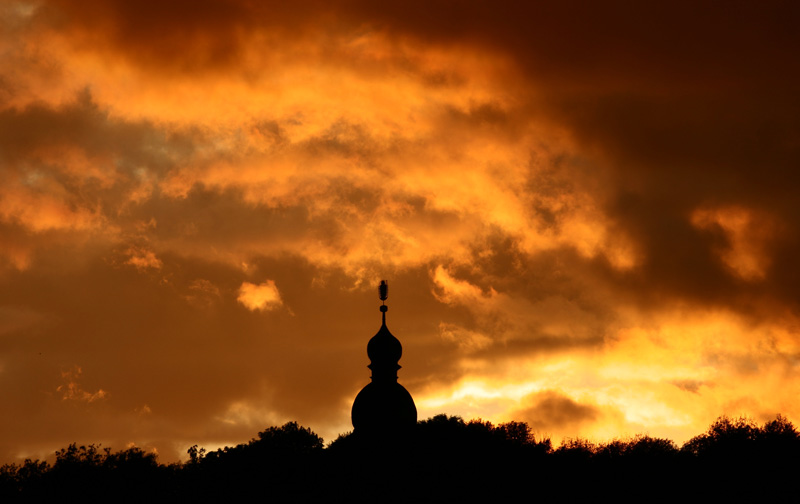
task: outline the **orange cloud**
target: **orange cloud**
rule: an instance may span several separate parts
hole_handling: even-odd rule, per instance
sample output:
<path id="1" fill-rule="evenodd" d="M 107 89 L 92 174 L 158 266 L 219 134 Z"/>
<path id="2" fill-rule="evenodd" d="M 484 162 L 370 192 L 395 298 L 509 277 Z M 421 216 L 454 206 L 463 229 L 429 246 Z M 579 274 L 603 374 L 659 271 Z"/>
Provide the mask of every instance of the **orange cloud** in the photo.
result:
<path id="1" fill-rule="evenodd" d="M 777 229 L 776 223 L 765 214 L 749 210 L 743 207 L 726 207 L 713 209 L 699 209 L 694 212 L 691 217 L 692 224 L 701 229 L 708 229 L 717 228 L 722 230 L 726 236 L 727 246 L 717 251 L 721 259 L 730 270 L 743 279 L 751 281 L 758 280 L 763 280 L 767 273 L 770 261 L 767 251 L 770 240 L 776 235 Z"/>
<path id="2" fill-rule="evenodd" d="M 155 252 L 138 247 L 131 247 L 126 252 L 129 257 L 125 263 L 133 266 L 140 270 L 151 269 L 161 269 L 163 265 L 162 261 L 156 257 Z"/>
<path id="3" fill-rule="evenodd" d="M 239 289 L 238 301 L 250 310 L 255 311 L 268 311 L 276 309 L 283 305 L 280 294 L 273 280 L 268 280 L 258 285 L 247 282 L 243 282 Z"/>
<path id="4" fill-rule="evenodd" d="M 82 389 L 78 383 L 82 370 L 80 366 L 74 366 L 71 370 L 65 371 L 60 374 L 66 383 L 58 386 L 55 390 L 62 394 L 62 400 L 80 401 L 90 403 L 106 398 L 108 393 L 102 389 L 99 389 L 93 393 Z"/>

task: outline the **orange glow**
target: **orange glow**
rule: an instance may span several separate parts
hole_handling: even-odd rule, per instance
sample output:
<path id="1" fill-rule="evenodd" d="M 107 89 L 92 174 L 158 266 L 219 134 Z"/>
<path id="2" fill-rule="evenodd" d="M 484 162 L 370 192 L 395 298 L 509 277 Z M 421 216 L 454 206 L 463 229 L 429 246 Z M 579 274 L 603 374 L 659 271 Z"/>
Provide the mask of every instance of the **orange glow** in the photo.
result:
<path id="1" fill-rule="evenodd" d="M 404 16 L 418 5 L 344 3 L 197 2 L 188 13 L 184 2 L 9 0 L 0 7 L 0 329 L 6 415 L 0 422 L 0 465 L 24 454 L 47 454 L 72 442 L 153 447 L 166 463 L 184 457 L 187 446 L 240 443 L 270 425 L 296 419 L 330 441 L 348 429 L 351 401 L 367 379 L 365 345 L 380 323 L 375 285 L 382 278 L 393 284 L 387 321 L 404 346 L 400 379 L 416 399 L 421 419 L 441 412 L 496 421 L 522 420 L 555 440 L 578 436 L 605 439 L 644 432 L 681 442 L 701 432 L 720 414 L 799 420 L 798 239 L 796 80 L 786 66 L 800 51 L 764 18 L 731 11 L 715 26 L 686 25 L 684 17 L 637 6 L 642 15 L 518 2 L 501 6 L 466 3 L 454 19 L 449 3 L 428 2 L 425 16 Z M 658 19 L 644 31 L 633 19 Z"/>
<path id="2" fill-rule="evenodd" d="M 237 300 L 246 307 L 251 310 L 259 310 L 266 311 L 280 307 L 282 303 L 279 291 L 272 280 L 267 281 L 258 285 L 247 282 L 242 283 Z"/>

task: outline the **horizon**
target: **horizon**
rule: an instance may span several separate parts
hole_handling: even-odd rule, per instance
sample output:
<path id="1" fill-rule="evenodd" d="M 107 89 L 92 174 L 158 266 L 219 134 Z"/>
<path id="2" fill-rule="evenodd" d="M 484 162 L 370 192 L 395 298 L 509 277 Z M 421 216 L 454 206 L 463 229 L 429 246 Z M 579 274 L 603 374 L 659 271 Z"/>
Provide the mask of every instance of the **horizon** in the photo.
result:
<path id="1" fill-rule="evenodd" d="M 684 452 L 694 441 L 703 438 L 714 443 L 762 443 L 771 435 L 777 436 L 772 441 L 782 440 L 787 443 L 786 449 L 793 448 L 792 443 L 798 439 L 798 430 L 785 416 L 778 414 L 773 418 L 760 424 L 747 416 L 731 417 L 724 415 L 717 417 L 706 429 L 682 443 L 677 443 L 673 440 L 643 433 L 627 436 L 618 436 L 604 440 L 566 436 L 556 443 L 548 436 L 542 436 L 530 430 L 528 423 L 512 421 L 497 424 L 479 419 L 464 419 L 459 416 L 442 413 L 417 421 L 417 429 L 440 423 L 452 429 L 457 422 L 466 427 L 476 423 L 488 430 L 500 430 L 509 425 L 520 424 L 524 426 L 529 436 L 524 442 L 515 436 L 503 439 L 531 446 L 546 446 L 550 448 L 540 453 L 557 453 L 577 446 L 591 452 L 600 453 L 618 443 L 633 444 L 642 441 L 668 441 L 675 452 Z M 96 453 L 117 454 L 132 450 L 141 450 L 141 454 L 154 455 L 154 461 L 161 465 L 177 464 L 181 465 L 201 460 L 207 455 L 214 453 L 224 453 L 234 449 L 259 443 L 262 434 L 274 431 L 283 432 L 304 431 L 320 440 L 322 450 L 329 449 L 334 442 L 354 436 L 354 431 L 345 432 L 330 440 L 325 440 L 310 428 L 293 421 L 281 425 L 266 426 L 255 435 L 241 442 L 220 445 L 212 448 L 197 444 L 190 446 L 181 459 L 166 462 L 159 460 L 157 450 L 144 450 L 141 446 L 132 445 L 121 447 L 105 446 L 101 443 L 84 443 L 72 442 L 41 458 L 28 458 L 13 463 L 19 467 L 30 462 L 45 462 L 52 465 L 64 450 L 73 449 L 95 451 Z M 762 439 L 742 437 L 742 432 L 753 428 Z M 788 426 L 788 431 L 770 431 L 767 426 L 774 424 L 782 428 Z M 688 452 L 698 455 L 690 447 Z M 743 446 L 735 446 L 741 450 Z M 776 449 L 778 444 L 771 448 Z"/>
<path id="2" fill-rule="evenodd" d="M 267 426 L 296 421 L 329 441 L 352 429 L 349 408 L 369 379 L 366 344 L 380 326 L 378 281 L 389 280 L 387 326 L 403 345 L 399 382 L 413 395 L 420 419 L 442 413 L 495 422 L 521 421 L 557 442 L 566 437 L 606 440 L 645 433 L 681 444 L 724 415 L 764 422 L 780 414 L 800 423 L 800 232 L 799 167 L 800 5 L 785 1 L 729 5 L 701 2 L 526 2 L 316 2 L 61 0 L 9 0 L 0 5 L 0 382 L 0 464 L 47 456 L 72 442 L 157 450 L 161 463 L 185 458 L 187 447 L 242 443 Z"/>

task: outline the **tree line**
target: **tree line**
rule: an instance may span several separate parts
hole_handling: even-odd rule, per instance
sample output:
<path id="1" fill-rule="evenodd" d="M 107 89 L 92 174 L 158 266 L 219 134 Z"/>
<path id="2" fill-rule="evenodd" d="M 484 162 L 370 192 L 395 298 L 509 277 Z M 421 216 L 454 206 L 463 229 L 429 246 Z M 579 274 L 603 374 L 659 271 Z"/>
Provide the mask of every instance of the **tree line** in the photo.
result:
<path id="1" fill-rule="evenodd" d="M 254 499 L 269 502 L 412 502 L 498 500 L 543 500 L 560 503 L 607 497 L 620 501 L 665 500 L 762 501 L 774 498 L 798 498 L 800 491 L 795 481 L 800 467 L 800 433 L 783 415 L 761 425 L 748 418 L 719 417 L 705 432 L 678 446 L 672 440 L 644 435 L 598 443 L 579 438 L 565 439 L 555 448 L 547 437 L 538 438 L 524 421 L 498 424 L 479 420 L 466 421 L 456 416 L 439 415 L 419 422 L 412 432 L 364 440 L 348 432 L 326 446 L 320 436 L 294 422 L 270 427 L 249 442 L 209 452 L 195 445 L 188 450 L 189 459 L 184 463 L 159 464 L 156 455 L 135 447 L 115 452 L 108 448 L 72 444 L 55 452 L 55 463 L 33 460 L 0 466 L 0 502 L 41 502 L 55 498 L 74 497 L 84 502 L 182 502 L 186 501 L 215 502 Z"/>

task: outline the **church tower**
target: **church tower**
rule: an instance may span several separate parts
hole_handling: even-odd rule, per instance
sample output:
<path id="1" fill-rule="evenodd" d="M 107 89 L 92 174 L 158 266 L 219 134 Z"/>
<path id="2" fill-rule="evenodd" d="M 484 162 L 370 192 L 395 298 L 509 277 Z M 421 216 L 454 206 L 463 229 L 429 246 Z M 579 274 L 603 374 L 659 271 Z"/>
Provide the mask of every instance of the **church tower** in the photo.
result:
<path id="1" fill-rule="evenodd" d="M 391 334 L 386 325 L 386 314 L 388 307 L 384 304 L 388 296 L 388 286 L 385 280 L 380 282 L 379 291 L 381 301 L 382 325 L 376 335 L 368 341 L 367 352 L 370 362 L 368 368 L 372 371 L 371 380 L 359 393 L 353 403 L 351 417 L 355 434 L 359 436 L 388 435 L 400 434 L 413 428 L 417 420 L 417 411 L 413 399 L 409 393 L 398 381 L 397 372 L 401 367 L 398 363 L 402 355 L 402 346 L 399 340 Z"/>

